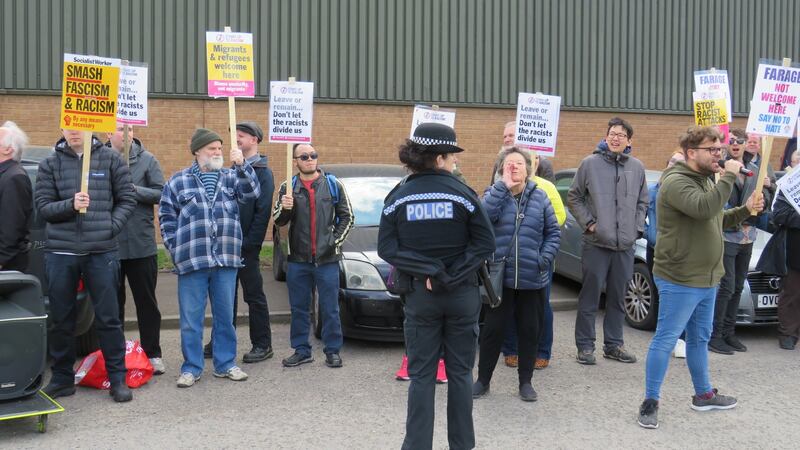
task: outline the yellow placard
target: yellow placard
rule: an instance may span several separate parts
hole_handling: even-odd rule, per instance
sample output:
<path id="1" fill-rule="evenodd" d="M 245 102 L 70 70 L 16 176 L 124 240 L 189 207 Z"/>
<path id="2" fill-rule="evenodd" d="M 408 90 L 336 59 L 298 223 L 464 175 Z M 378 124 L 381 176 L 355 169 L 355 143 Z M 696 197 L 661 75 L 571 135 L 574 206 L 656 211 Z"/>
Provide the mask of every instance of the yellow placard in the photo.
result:
<path id="1" fill-rule="evenodd" d="M 727 103 L 724 98 L 714 98 L 712 99 L 700 99 L 694 101 L 694 112 L 696 124 L 702 126 L 708 126 L 728 124 Z"/>
<path id="2" fill-rule="evenodd" d="M 206 32 L 208 83 L 208 94 L 212 97 L 253 97 L 255 93 L 253 48 L 252 41 L 252 34 L 246 33 L 218 32 Z"/>
<path id="3" fill-rule="evenodd" d="M 60 128 L 85 131 L 100 132 L 113 132 L 116 128 L 116 123 L 119 77 L 120 73 L 120 60 L 118 59 L 79 55 L 65 54 L 64 59 L 60 121 Z"/>

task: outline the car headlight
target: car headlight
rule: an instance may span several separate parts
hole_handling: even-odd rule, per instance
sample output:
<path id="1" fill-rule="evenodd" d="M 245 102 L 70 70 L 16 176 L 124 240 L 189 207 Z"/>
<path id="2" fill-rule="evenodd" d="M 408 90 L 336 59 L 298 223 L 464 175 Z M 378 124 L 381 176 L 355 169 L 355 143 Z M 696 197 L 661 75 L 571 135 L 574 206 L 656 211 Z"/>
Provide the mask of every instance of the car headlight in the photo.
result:
<path id="1" fill-rule="evenodd" d="M 385 284 L 379 272 L 376 267 L 369 263 L 361 261 L 349 260 L 344 260 L 344 271 L 346 284 L 346 288 L 350 289 L 371 290 L 386 290 Z"/>

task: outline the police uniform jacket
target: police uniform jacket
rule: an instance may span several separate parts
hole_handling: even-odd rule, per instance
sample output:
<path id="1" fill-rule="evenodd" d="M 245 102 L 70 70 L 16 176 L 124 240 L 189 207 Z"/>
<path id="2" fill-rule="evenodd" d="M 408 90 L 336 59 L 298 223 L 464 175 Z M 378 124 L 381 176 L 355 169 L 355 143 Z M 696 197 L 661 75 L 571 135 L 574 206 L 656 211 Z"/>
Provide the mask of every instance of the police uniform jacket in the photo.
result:
<path id="1" fill-rule="evenodd" d="M 411 175 L 388 194 L 385 200 L 381 218 L 378 242 L 378 255 L 402 273 L 421 279 L 431 278 L 433 291 L 450 290 L 473 277 L 484 260 L 490 258 L 495 249 L 495 243 L 493 229 L 476 193 L 448 172 L 439 170 L 431 170 Z"/>

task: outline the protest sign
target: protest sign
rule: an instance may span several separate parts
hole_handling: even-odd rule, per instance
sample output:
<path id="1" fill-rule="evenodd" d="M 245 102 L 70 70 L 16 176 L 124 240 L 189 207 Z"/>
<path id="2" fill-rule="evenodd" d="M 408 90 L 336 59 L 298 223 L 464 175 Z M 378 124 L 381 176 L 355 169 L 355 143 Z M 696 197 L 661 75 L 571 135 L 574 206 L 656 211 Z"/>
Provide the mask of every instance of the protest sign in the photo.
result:
<path id="1" fill-rule="evenodd" d="M 230 27 L 226 27 L 224 32 L 206 31 L 207 68 L 208 72 L 208 96 L 213 97 L 254 97 L 255 91 L 252 34 L 248 33 L 238 33 L 230 32 Z"/>
<path id="2" fill-rule="evenodd" d="M 694 71 L 695 92 L 702 93 L 717 93 L 726 101 L 726 114 L 729 122 L 733 122 L 733 112 L 729 79 L 727 70 L 720 70 L 713 68 L 709 70 Z"/>
<path id="3" fill-rule="evenodd" d="M 561 97 L 541 94 L 519 93 L 518 98 L 516 121 L 515 141 L 514 145 L 521 148 L 526 148 L 536 151 L 539 155 L 553 157 L 555 152 L 560 110 Z"/>
<path id="4" fill-rule="evenodd" d="M 452 110 L 439 109 L 438 106 L 415 105 L 413 112 L 410 136 L 412 139 L 415 128 L 423 123 L 438 123 L 446 125 L 454 129 L 456 111 Z"/>
<path id="5" fill-rule="evenodd" d="M 90 132 L 113 132 L 116 128 L 117 102 L 120 71 L 120 59 L 70 54 L 64 54 L 64 61 L 60 123 L 60 128 Z"/>
<path id="6" fill-rule="evenodd" d="M 715 92 L 710 91 L 708 92 L 693 92 L 693 107 L 696 124 L 702 126 L 713 126 L 727 124 L 729 121 L 727 103 L 723 94 L 719 91 Z"/>
<path id="7" fill-rule="evenodd" d="M 293 76 L 287 81 L 270 81 L 270 90 L 268 134 L 270 143 L 287 143 L 287 193 L 291 185 L 292 167 L 292 148 L 294 143 L 310 143 L 312 135 L 313 111 L 313 96 L 314 84 L 310 82 L 296 82 Z"/>
<path id="8" fill-rule="evenodd" d="M 787 60 L 787 65 L 783 66 L 762 62 L 758 67 L 754 91 L 747 126 L 747 132 L 763 135 L 791 138 L 800 110 L 800 67 L 789 67 Z"/>
<path id="9" fill-rule="evenodd" d="M 147 94 L 148 80 L 148 68 L 146 63 L 127 62 L 123 60 L 120 72 L 118 95 L 118 101 L 117 122 L 119 123 L 140 126 L 147 126 L 148 122 L 148 98 Z"/>
<path id="10" fill-rule="evenodd" d="M 778 181 L 778 187 L 783 193 L 787 200 L 800 215 L 800 170 L 792 170 Z"/>

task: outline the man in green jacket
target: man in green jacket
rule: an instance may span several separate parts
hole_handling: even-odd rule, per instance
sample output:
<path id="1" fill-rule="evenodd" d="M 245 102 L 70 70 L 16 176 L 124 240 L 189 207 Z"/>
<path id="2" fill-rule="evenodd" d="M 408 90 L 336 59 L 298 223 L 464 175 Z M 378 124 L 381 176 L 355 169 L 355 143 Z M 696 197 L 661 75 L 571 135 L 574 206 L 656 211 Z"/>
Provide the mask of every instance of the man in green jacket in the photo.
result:
<path id="1" fill-rule="evenodd" d="M 723 210 L 743 163 L 733 160 L 725 161 L 724 169 L 718 165 L 723 147 L 721 133 L 715 127 L 691 127 L 679 140 L 686 161 L 678 163 L 662 175 L 660 191 L 657 201 L 657 236 L 653 270 L 660 297 L 657 331 L 651 341 L 646 364 L 646 395 L 639 412 L 638 424 L 646 428 L 657 428 L 658 399 L 672 350 L 681 332 L 685 329 L 687 362 L 695 391 L 690 407 L 699 411 L 734 408 L 737 403 L 735 398 L 719 394 L 711 385 L 708 369 L 708 344 L 712 328 L 717 287 L 724 272 L 722 229 L 736 225 L 764 208 L 763 199 L 751 195 L 744 206 Z M 711 180 L 712 174 L 725 170 L 716 186 Z"/>

